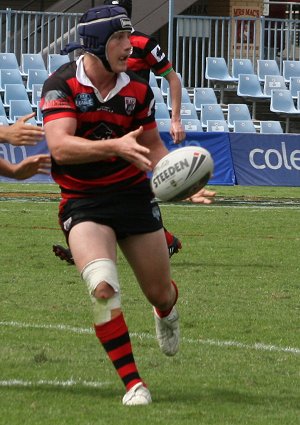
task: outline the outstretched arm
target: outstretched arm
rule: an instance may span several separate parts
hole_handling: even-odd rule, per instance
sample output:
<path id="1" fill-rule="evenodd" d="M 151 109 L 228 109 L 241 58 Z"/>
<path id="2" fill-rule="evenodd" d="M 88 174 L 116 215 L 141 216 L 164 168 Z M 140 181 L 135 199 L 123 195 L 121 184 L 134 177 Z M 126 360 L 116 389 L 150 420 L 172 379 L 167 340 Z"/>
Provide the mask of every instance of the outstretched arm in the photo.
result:
<path id="1" fill-rule="evenodd" d="M 17 164 L 12 164 L 8 161 L 0 157 L 0 175 L 7 177 L 16 179 L 21 180 L 29 178 L 36 174 L 49 174 L 51 166 L 51 160 L 49 155 L 45 154 L 41 154 L 28 157 L 19 163 Z"/>
<path id="2" fill-rule="evenodd" d="M 5 143 L 9 143 L 16 146 L 25 145 L 32 146 L 43 140 L 45 136 L 43 128 L 38 126 L 31 125 L 26 123 L 29 119 L 34 117 L 36 113 L 33 113 L 20 118 L 19 118 L 17 122 L 9 126 L 0 126 L 0 142 Z"/>

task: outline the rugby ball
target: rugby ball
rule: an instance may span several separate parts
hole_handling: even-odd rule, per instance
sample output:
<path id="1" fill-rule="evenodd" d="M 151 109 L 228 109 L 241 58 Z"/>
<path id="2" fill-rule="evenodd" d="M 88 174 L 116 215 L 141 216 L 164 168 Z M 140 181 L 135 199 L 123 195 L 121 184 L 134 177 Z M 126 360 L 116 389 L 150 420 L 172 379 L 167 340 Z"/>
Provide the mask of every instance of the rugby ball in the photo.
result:
<path id="1" fill-rule="evenodd" d="M 213 173 L 214 165 L 211 155 L 206 149 L 196 146 L 187 146 L 189 147 L 178 148 L 170 152 L 158 162 L 153 171 L 151 179 L 151 187 L 154 194 L 157 199 L 163 201 L 178 201 L 183 200 L 191 196 L 197 192 L 207 184 Z"/>

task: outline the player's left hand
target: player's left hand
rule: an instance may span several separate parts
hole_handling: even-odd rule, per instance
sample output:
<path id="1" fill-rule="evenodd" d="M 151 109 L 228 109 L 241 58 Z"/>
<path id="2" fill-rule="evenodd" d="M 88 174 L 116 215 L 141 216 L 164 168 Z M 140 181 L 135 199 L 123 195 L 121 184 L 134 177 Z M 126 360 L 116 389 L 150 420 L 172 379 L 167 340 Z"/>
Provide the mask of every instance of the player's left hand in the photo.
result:
<path id="1" fill-rule="evenodd" d="M 170 133 L 172 137 L 174 144 L 179 144 L 185 139 L 186 135 L 182 124 L 181 121 L 175 121 L 171 120 L 171 124 Z"/>

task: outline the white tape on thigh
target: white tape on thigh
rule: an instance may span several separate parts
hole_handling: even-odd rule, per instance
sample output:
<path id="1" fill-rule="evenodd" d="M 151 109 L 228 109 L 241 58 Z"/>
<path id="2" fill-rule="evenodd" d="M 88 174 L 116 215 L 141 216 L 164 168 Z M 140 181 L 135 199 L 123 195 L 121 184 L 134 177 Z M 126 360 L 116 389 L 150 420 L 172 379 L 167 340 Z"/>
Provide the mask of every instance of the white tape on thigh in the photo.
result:
<path id="1" fill-rule="evenodd" d="M 96 325 L 111 321 L 111 310 L 116 309 L 121 307 L 120 288 L 116 267 L 114 262 L 109 259 L 97 259 L 87 264 L 80 274 L 87 284 L 93 305 L 94 321 Z M 106 282 L 112 287 L 115 293 L 111 298 L 105 299 L 98 299 L 93 296 L 94 292 L 97 286 L 100 282 Z"/>

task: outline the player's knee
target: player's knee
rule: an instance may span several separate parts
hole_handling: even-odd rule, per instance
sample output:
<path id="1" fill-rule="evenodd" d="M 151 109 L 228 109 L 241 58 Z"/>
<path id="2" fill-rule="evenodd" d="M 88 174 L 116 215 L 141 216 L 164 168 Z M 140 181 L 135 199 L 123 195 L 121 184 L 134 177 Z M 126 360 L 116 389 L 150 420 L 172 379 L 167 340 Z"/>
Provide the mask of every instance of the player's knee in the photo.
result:
<path id="1" fill-rule="evenodd" d="M 81 273 L 82 278 L 85 280 L 93 304 L 94 318 L 95 323 L 98 324 L 104 323 L 111 320 L 113 310 L 120 309 L 121 305 L 120 294 L 120 287 L 115 263 L 109 259 L 97 259 L 87 264 L 83 269 Z"/>

